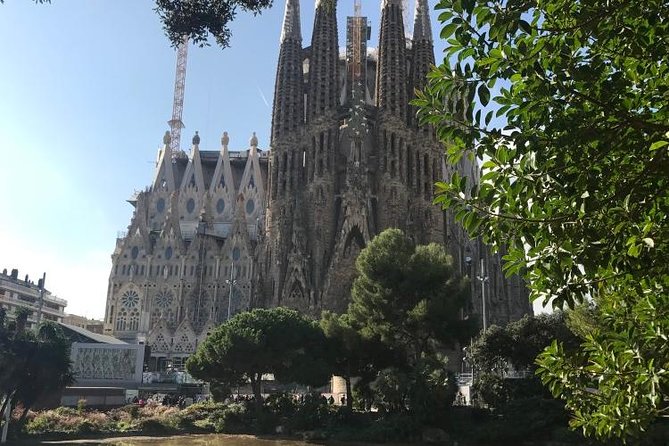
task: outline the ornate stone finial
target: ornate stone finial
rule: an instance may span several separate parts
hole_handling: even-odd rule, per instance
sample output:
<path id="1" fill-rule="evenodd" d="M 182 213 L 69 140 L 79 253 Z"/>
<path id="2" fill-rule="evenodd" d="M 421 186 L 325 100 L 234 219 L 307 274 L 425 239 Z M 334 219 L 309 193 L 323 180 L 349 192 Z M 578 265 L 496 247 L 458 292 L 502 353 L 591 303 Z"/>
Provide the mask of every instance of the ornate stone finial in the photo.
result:
<path id="1" fill-rule="evenodd" d="M 385 8 L 392 5 L 395 5 L 402 9 L 402 1 L 400 0 L 382 0 L 381 3 L 381 9 Z"/>
<path id="2" fill-rule="evenodd" d="M 249 143 L 251 147 L 257 147 L 258 145 L 258 139 L 256 135 L 256 132 L 253 132 L 253 134 L 251 138 L 250 139 Z"/>
<path id="3" fill-rule="evenodd" d="M 169 146 L 171 142 L 171 133 L 168 129 L 168 131 L 166 131 L 163 137 L 163 143 L 164 145 Z"/>
<path id="4" fill-rule="evenodd" d="M 413 33 L 413 41 L 426 40 L 432 43 L 432 36 L 429 6 L 427 0 L 417 0 L 415 4 L 414 26 Z"/>
<path id="5" fill-rule="evenodd" d="M 200 138 L 198 132 L 199 131 L 195 131 L 195 134 L 192 139 L 192 143 L 194 146 L 198 146 L 200 143 Z"/>
<path id="6" fill-rule="evenodd" d="M 227 131 L 224 131 L 222 136 L 221 139 L 221 143 L 223 147 L 227 147 L 230 139 Z"/>

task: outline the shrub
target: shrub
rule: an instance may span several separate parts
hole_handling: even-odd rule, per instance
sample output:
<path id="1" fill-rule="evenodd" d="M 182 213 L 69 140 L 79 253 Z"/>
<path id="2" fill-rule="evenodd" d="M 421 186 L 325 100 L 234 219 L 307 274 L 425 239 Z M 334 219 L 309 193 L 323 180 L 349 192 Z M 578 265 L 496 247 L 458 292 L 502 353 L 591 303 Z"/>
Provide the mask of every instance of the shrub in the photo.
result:
<path id="1" fill-rule="evenodd" d="M 210 419 L 219 417 L 224 412 L 228 409 L 228 406 L 222 403 L 218 403 L 210 401 L 206 401 L 204 402 L 196 403 L 184 409 L 180 412 L 180 416 L 185 420 L 194 423 L 198 420 Z"/>
<path id="2" fill-rule="evenodd" d="M 77 403 L 77 413 L 80 415 L 82 415 L 85 409 L 87 400 L 83 399 L 79 399 Z"/>
<path id="3" fill-rule="evenodd" d="M 243 404 L 234 403 L 229 405 L 222 411 L 214 413 L 212 417 L 210 417 L 216 433 L 226 433 L 230 434 L 241 433 L 245 433 L 249 432 L 252 426 L 252 419 L 250 413 Z"/>
<path id="4" fill-rule="evenodd" d="M 295 414 L 288 420 L 287 426 L 290 431 L 310 430 L 324 426 L 329 418 L 331 408 L 326 399 L 319 394 L 313 393 L 304 396 L 303 401 L 298 404 Z"/>
<path id="5" fill-rule="evenodd" d="M 156 418 L 149 418 L 143 419 L 139 422 L 139 427 L 142 433 L 146 434 L 159 435 L 170 434 L 175 433 L 176 430 L 174 426 L 172 426 L 160 419 Z"/>
<path id="6" fill-rule="evenodd" d="M 390 414 L 373 421 L 362 428 L 346 428 L 340 429 L 334 433 L 334 437 L 339 440 L 348 441 L 378 442 L 412 441 L 420 438 L 421 426 L 417 420 L 407 414 Z"/>
<path id="7" fill-rule="evenodd" d="M 285 392 L 281 393 L 272 394 L 265 400 L 265 407 L 272 413 L 281 418 L 293 416 L 297 410 L 298 404 L 294 399 L 292 395 Z"/>
<path id="8" fill-rule="evenodd" d="M 504 378 L 497 375 L 484 373 L 478 376 L 472 388 L 474 398 L 477 403 L 491 408 L 499 408 L 505 405 L 511 397 L 509 389 Z"/>
<path id="9" fill-rule="evenodd" d="M 139 416 L 139 406 L 135 404 L 129 404 L 118 409 L 118 411 L 128 414 L 131 418 L 138 418 Z"/>

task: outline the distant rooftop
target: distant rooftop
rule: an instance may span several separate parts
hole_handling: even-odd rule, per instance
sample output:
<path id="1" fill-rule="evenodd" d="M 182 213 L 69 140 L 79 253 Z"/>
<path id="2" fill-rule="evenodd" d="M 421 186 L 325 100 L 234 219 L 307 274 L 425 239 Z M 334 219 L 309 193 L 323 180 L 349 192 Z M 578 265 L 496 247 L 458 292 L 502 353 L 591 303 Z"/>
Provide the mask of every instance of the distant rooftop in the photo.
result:
<path id="1" fill-rule="evenodd" d="M 74 342 L 98 343 L 105 344 L 127 344 L 127 343 L 114 337 L 95 333 L 80 327 L 63 323 L 59 323 L 59 325 L 69 332 L 68 337 L 72 338 Z"/>

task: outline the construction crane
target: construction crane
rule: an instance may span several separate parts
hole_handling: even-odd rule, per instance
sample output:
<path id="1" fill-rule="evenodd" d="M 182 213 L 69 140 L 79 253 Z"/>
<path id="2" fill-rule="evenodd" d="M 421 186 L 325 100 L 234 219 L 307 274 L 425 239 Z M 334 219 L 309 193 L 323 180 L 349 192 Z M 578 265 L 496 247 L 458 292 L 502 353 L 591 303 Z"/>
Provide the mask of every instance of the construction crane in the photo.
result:
<path id="1" fill-rule="evenodd" d="M 179 45 L 177 51 L 177 57 L 172 117 L 168 122 L 171 134 L 170 148 L 173 155 L 177 155 L 181 153 L 180 144 L 181 129 L 185 127 L 182 120 L 185 88 L 185 82 L 187 61 L 188 43 L 188 36 L 185 36 Z"/>

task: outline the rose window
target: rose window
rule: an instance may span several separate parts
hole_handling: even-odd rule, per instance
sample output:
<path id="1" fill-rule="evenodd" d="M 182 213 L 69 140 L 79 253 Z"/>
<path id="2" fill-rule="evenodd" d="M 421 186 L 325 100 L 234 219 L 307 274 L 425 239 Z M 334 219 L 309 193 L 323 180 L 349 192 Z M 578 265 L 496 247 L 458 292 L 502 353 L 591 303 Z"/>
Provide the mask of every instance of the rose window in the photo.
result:
<path id="1" fill-rule="evenodd" d="M 133 308 L 137 306 L 139 302 L 139 296 L 135 290 L 131 290 L 124 293 L 121 298 L 121 305 L 126 308 Z"/>
<path id="2" fill-rule="evenodd" d="M 164 309 L 168 308 L 172 303 L 173 301 L 173 295 L 170 291 L 166 290 L 162 290 L 156 295 L 155 300 L 156 305 L 161 308 Z"/>

